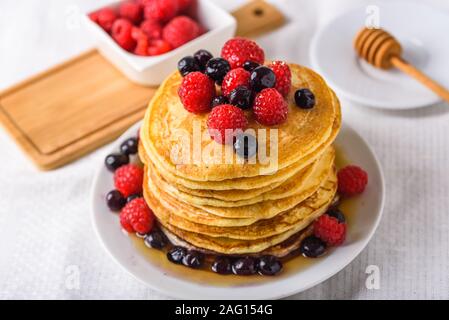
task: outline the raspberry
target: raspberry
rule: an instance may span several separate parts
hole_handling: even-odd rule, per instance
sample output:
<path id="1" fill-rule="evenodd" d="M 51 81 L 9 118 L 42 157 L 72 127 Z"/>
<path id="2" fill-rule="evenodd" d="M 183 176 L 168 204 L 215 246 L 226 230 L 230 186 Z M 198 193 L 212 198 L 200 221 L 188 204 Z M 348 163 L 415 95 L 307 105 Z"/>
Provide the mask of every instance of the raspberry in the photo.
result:
<path id="1" fill-rule="evenodd" d="M 159 22 L 164 23 L 168 21 L 176 16 L 178 12 L 178 0 L 153 0 L 146 2 L 144 9 L 144 15 L 146 19 L 155 20 Z"/>
<path id="2" fill-rule="evenodd" d="M 107 32 L 111 32 L 113 24 L 116 20 L 117 19 L 117 15 L 114 9 L 108 7 L 99 10 L 97 16 L 97 21 L 100 26 Z"/>
<path id="3" fill-rule="evenodd" d="M 246 39 L 237 37 L 229 40 L 225 43 L 223 47 L 220 55 L 230 63 L 232 69 L 242 67 L 245 62 L 250 61 L 258 63 L 263 64 L 265 58 L 264 51 L 253 41 Z"/>
<path id="4" fill-rule="evenodd" d="M 120 17 L 125 18 L 129 20 L 134 24 L 139 24 L 142 19 L 143 13 L 143 9 L 141 5 L 140 4 L 133 1 L 124 1 L 126 2 L 122 2 L 119 6 L 119 13 Z"/>
<path id="5" fill-rule="evenodd" d="M 291 72 L 289 66 L 285 62 L 279 61 L 273 61 L 268 67 L 274 72 L 276 76 L 275 89 L 276 89 L 285 97 L 287 96 L 290 90 L 291 86 Z"/>
<path id="6" fill-rule="evenodd" d="M 160 55 L 167 52 L 171 50 L 172 48 L 169 43 L 161 39 L 155 39 L 150 42 L 150 45 L 148 49 L 148 54 L 151 56 Z"/>
<path id="7" fill-rule="evenodd" d="M 143 176 L 143 170 L 138 166 L 134 164 L 129 164 L 121 167 L 116 170 L 114 174 L 114 183 L 117 190 L 121 192 L 124 197 L 127 197 L 133 194 L 138 194 L 142 192 Z"/>
<path id="8" fill-rule="evenodd" d="M 314 235 L 324 241 L 327 245 L 332 246 L 336 246 L 340 245 L 344 242 L 346 235 L 346 223 L 340 223 L 337 219 L 326 214 L 324 214 L 315 221 L 313 227 L 314 231 Z"/>
<path id="9" fill-rule="evenodd" d="M 222 91 L 224 95 L 229 96 L 229 95 L 233 89 L 237 88 L 239 86 L 244 86 L 248 88 L 249 88 L 250 73 L 244 69 L 242 68 L 237 68 L 228 72 L 224 78 L 222 84 Z"/>
<path id="10" fill-rule="evenodd" d="M 199 36 L 201 32 L 199 25 L 195 21 L 190 18 L 186 16 L 178 16 L 170 21 L 164 28 L 162 33 L 163 39 L 169 43 L 173 48 L 177 48 Z"/>
<path id="11" fill-rule="evenodd" d="M 89 13 L 88 16 L 90 19 L 92 21 L 98 24 L 98 21 L 99 11 L 96 11 Z"/>
<path id="12" fill-rule="evenodd" d="M 157 21 L 149 20 L 144 20 L 140 26 L 140 29 L 151 39 L 161 39 L 162 35 L 162 27 Z"/>
<path id="13" fill-rule="evenodd" d="M 256 120 L 260 123 L 268 126 L 280 124 L 286 120 L 288 113 L 288 105 L 282 96 L 276 89 L 272 88 L 268 88 L 261 91 L 256 97 L 254 101 L 253 108 Z"/>
<path id="14" fill-rule="evenodd" d="M 124 49 L 128 51 L 132 51 L 136 45 L 136 41 L 133 39 L 132 34 L 133 27 L 132 23 L 128 20 L 123 18 L 120 18 L 115 21 L 112 27 L 112 36 L 115 41 Z"/>
<path id="15" fill-rule="evenodd" d="M 185 10 L 189 8 L 192 3 L 192 0 L 178 0 L 178 7 L 180 12 Z"/>
<path id="16" fill-rule="evenodd" d="M 210 110 L 212 100 L 215 96 L 215 86 L 214 81 L 202 73 L 200 72 L 191 72 L 184 77 L 180 87 L 178 91 L 179 96 L 186 110 L 193 113 L 201 113 L 206 112 Z"/>
<path id="17" fill-rule="evenodd" d="M 212 139 L 219 143 L 224 144 L 228 144 L 233 143 L 234 138 L 237 133 L 235 130 L 245 130 L 248 124 L 248 121 L 243 111 L 239 108 L 235 106 L 228 104 L 224 104 L 216 107 L 212 110 L 208 117 L 207 123 L 208 129 Z"/>
<path id="18" fill-rule="evenodd" d="M 147 37 L 146 36 L 142 37 L 142 36 L 137 39 L 137 44 L 134 50 L 134 53 L 137 55 L 144 56 L 148 56 L 149 54 L 149 41 Z"/>
<path id="19" fill-rule="evenodd" d="M 133 27 L 131 33 L 131 37 L 137 42 L 141 39 L 143 38 L 148 39 L 148 37 L 141 29 L 137 27 Z"/>
<path id="20" fill-rule="evenodd" d="M 366 186 L 368 182 L 368 174 L 364 170 L 357 166 L 350 165 L 340 169 L 337 175 L 338 179 L 338 191 L 341 195 L 350 197 L 355 195 L 360 194 L 364 191 Z"/>
<path id="21" fill-rule="evenodd" d="M 120 222 L 122 227 L 128 232 L 137 232 L 143 234 L 149 233 L 153 227 L 155 218 L 153 213 L 146 203 L 143 198 L 139 197 L 127 203 L 120 213 Z"/>

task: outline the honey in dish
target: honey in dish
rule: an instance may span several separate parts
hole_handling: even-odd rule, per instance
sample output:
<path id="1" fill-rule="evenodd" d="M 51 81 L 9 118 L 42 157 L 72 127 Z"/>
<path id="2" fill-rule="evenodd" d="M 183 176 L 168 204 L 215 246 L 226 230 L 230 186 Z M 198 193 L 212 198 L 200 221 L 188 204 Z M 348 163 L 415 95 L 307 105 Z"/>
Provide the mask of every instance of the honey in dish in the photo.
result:
<path id="1" fill-rule="evenodd" d="M 235 286 L 246 286 L 263 282 L 276 280 L 288 277 L 296 273 L 303 271 L 317 263 L 327 255 L 332 253 L 333 249 L 329 249 L 323 257 L 317 258 L 307 258 L 300 255 L 298 253 L 290 255 L 281 259 L 283 265 L 283 269 L 280 274 L 272 277 L 268 276 L 252 275 L 254 276 L 224 275 L 217 274 L 208 269 L 211 263 L 206 263 L 204 269 L 191 269 L 181 265 L 177 265 L 169 261 L 166 256 L 168 249 L 160 250 L 149 248 L 144 244 L 144 240 L 130 233 L 130 238 L 138 252 L 150 263 L 160 269 L 165 275 L 202 284 L 230 287 Z M 339 205 L 340 210 L 344 213 L 349 231 L 354 221 L 354 215 L 357 209 L 358 197 L 350 199 L 343 199 Z M 336 148 L 336 158 L 335 162 L 337 170 L 351 163 L 344 155 L 338 146 Z"/>

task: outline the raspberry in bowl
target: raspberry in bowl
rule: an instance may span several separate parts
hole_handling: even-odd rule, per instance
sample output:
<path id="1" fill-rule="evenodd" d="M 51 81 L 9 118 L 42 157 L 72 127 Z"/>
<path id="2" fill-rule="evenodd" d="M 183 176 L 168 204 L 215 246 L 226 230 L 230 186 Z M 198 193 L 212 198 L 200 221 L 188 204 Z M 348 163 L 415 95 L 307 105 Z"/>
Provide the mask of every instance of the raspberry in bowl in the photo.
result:
<path id="1" fill-rule="evenodd" d="M 115 1 L 107 5 L 91 11 L 83 16 L 84 24 L 94 38 L 98 50 L 115 66 L 132 81 L 142 85 L 159 85 L 172 71 L 171 66 L 175 65 L 186 53 L 205 49 L 216 55 L 224 42 L 235 34 L 236 26 L 236 21 L 231 15 L 210 1 L 200 0 L 181 1 L 177 0 L 158 0 L 150 1 L 128 0 L 126 1 Z"/>

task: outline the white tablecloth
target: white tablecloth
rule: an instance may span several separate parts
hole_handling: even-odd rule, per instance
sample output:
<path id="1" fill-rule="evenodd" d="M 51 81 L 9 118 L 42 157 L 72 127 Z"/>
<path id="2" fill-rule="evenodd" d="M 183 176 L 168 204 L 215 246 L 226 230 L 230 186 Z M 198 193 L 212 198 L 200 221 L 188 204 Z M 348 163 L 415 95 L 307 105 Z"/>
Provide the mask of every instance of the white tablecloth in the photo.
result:
<path id="1" fill-rule="evenodd" d="M 343 101 L 344 119 L 366 138 L 377 154 L 383 166 L 386 179 L 387 195 L 384 217 L 374 237 L 366 249 L 349 266 L 332 278 L 311 289 L 292 297 L 296 299 L 320 299 L 327 298 L 352 299 L 449 298 L 449 107 L 443 104 L 419 110 L 398 112 L 369 109 Z M 27 159 L 4 130 L 0 128 L 0 298 L 112 299 L 116 298 L 151 299 L 170 298 L 149 289 L 122 270 L 102 248 L 93 231 L 90 219 L 89 195 L 93 172 L 102 162 L 107 148 L 102 148 L 80 160 L 55 171 L 41 172 Z M 1 0 L 0 5 L 0 88 L 4 88 L 92 46 L 78 22 L 77 14 L 94 6 L 101 1 L 85 0 L 31 1 Z M 351 0 L 280 0 L 275 1 L 290 19 L 290 23 L 281 29 L 260 39 L 260 43 L 266 50 L 267 56 L 308 65 L 308 46 L 314 31 L 329 18 L 355 4 L 376 2 Z M 380 290 L 368 290 L 365 285 L 366 277 L 365 270 L 370 264 L 380 267 Z M 219 0 L 227 8 L 237 7 L 242 1 Z M 449 4 L 443 0 L 427 1 L 448 11 Z M 79 285 L 71 282 L 73 273 L 79 272 Z"/>

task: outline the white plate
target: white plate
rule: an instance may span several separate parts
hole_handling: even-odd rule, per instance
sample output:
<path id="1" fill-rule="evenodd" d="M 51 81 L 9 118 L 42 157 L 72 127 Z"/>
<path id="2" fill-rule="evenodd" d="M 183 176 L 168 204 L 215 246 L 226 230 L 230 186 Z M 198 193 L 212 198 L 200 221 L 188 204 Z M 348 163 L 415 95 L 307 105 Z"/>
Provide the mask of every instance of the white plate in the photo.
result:
<path id="1" fill-rule="evenodd" d="M 380 166 L 374 154 L 364 140 L 352 129 L 344 124 L 336 142 L 338 148 L 350 162 L 362 167 L 369 173 L 369 183 L 364 193 L 355 200 L 356 211 L 352 213 L 351 223 L 348 228 L 347 240 L 342 246 L 337 248 L 323 257 L 294 272 L 287 272 L 276 277 L 267 277 L 249 284 L 221 286 L 209 284 L 200 277 L 186 279 L 176 274 L 172 274 L 162 267 L 164 263 L 155 263 L 144 256 L 121 230 L 118 215 L 111 212 L 106 205 L 104 200 L 106 193 L 114 188 L 112 175 L 101 162 L 92 187 L 91 203 L 93 224 L 97 234 L 104 247 L 118 264 L 135 277 L 152 288 L 173 297 L 191 299 L 276 299 L 292 295 L 316 285 L 332 276 L 349 264 L 365 247 L 375 231 L 381 218 L 384 201 L 384 182 Z M 112 147 L 111 152 L 118 150 L 121 141 L 125 139 L 136 135 L 140 122 L 127 131 Z M 209 272 L 188 270 L 191 272 L 201 272 L 209 274 Z M 216 276 L 222 277 L 226 283 L 226 276 Z"/>
<path id="2" fill-rule="evenodd" d="M 358 31 L 364 26 L 367 15 L 367 6 L 344 13 L 335 19 L 319 31 L 312 42 L 311 51 L 311 59 L 313 67 L 322 74 L 339 95 L 358 103 L 369 106 L 388 109 L 408 109 L 431 105 L 441 101 L 439 97 L 415 80 L 397 70 L 384 71 L 375 68 L 357 57 L 353 47 L 353 39 Z M 388 1 L 390 3 L 381 3 L 377 5 L 379 9 L 380 27 L 392 33 L 400 42 L 404 48 L 404 57 L 427 74 L 445 86 L 449 88 L 449 42 L 444 40 L 448 37 L 445 33 L 449 30 L 449 15 L 443 11 L 416 2 Z"/>

